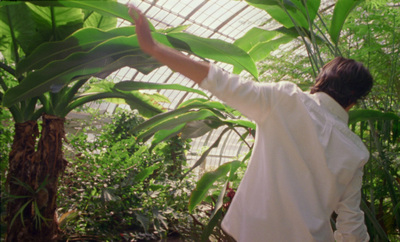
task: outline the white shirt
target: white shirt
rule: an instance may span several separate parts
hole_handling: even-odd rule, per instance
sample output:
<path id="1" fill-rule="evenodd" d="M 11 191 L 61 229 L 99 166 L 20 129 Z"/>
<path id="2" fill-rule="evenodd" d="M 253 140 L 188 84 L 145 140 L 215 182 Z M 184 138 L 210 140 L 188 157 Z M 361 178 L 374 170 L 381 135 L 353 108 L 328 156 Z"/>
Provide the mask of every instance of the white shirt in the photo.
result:
<path id="1" fill-rule="evenodd" d="M 207 77 L 202 82 L 200 86 L 208 90 L 222 100 L 256 122 L 257 126 L 254 149 L 248 167 L 222 224 L 222 228 L 239 242 L 274 241 L 291 242 L 322 241 L 368 241 L 369 237 L 364 222 L 364 215 L 360 208 L 363 167 L 369 157 L 368 151 L 359 137 L 348 129 L 348 114 L 335 100 L 325 93 L 308 94 L 303 92 L 294 84 L 289 82 L 271 83 L 259 83 L 241 81 L 238 76 L 230 74 L 212 65 Z M 335 236 L 331 228 L 330 217 L 334 210 L 338 215 Z"/>

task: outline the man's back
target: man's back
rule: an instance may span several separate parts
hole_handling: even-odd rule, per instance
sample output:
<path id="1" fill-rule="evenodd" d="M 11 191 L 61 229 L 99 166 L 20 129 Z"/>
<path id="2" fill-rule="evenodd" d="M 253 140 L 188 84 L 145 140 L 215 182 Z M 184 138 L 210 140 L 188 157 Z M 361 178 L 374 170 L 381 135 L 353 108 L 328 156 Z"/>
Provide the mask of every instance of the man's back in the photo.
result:
<path id="1" fill-rule="evenodd" d="M 222 225 L 223 229 L 239 241 L 334 241 L 330 223 L 330 216 L 333 210 L 337 210 L 339 214 L 339 227 L 344 233 L 351 232 L 361 237 L 367 236 L 362 213 L 359 209 L 362 167 L 368 159 L 368 153 L 360 139 L 347 128 L 348 114 L 341 106 L 325 93 L 305 94 L 294 84 L 287 82 L 277 84 L 255 85 L 251 83 L 242 83 L 235 77 L 214 68 L 202 85 L 228 104 L 236 108 L 257 123 L 256 141 L 251 160 L 246 172 Z M 349 226 L 340 220 L 354 224 Z M 346 198 L 346 205 L 340 202 Z M 359 230 L 354 233 L 348 230 Z"/>

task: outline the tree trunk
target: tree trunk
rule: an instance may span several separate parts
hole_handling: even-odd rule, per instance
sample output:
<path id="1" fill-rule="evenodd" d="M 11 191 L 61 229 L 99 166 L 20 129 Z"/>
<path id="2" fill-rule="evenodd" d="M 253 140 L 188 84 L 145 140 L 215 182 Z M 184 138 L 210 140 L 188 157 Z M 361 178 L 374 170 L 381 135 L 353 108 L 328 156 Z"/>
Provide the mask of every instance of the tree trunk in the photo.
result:
<path id="1" fill-rule="evenodd" d="M 23 201 L 31 201 L 24 211 L 24 226 L 15 226 L 18 219 L 15 220 L 13 225 L 10 229 L 7 236 L 7 241 L 36 241 L 41 242 L 46 241 L 56 241 L 59 229 L 58 227 L 56 211 L 57 205 L 56 203 L 59 177 L 65 169 L 67 162 L 63 157 L 62 146 L 62 142 L 65 137 L 64 126 L 64 119 L 46 114 L 42 116 L 43 121 L 42 125 L 42 129 L 37 151 L 33 157 L 30 168 L 29 175 L 29 181 L 21 180 L 29 185 L 35 193 L 25 191 L 24 195 L 31 196 Z M 10 214 L 14 214 L 22 205 L 13 209 Z M 10 208 L 14 205 L 10 203 Z M 21 218 L 19 223 L 21 225 Z"/>
<path id="2" fill-rule="evenodd" d="M 32 172 L 34 165 L 34 159 L 36 140 L 38 136 L 38 127 L 36 121 L 27 121 L 29 122 L 15 124 L 15 133 L 11 151 L 9 155 L 9 168 L 6 183 L 6 191 L 12 196 L 31 196 L 31 193 L 27 189 L 22 186 L 17 184 L 17 179 L 24 183 L 29 185 L 34 179 L 32 176 Z M 7 205 L 7 215 L 6 219 L 7 223 L 7 230 L 6 241 L 22 241 L 24 232 L 23 224 L 20 216 L 16 217 L 12 225 L 11 223 L 14 217 L 23 206 L 31 199 L 29 198 L 17 198 L 10 201 Z M 30 218 L 30 206 L 27 206 L 22 214 L 23 220 L 27 220 Z"/>
<path id="3" fill-rule="evenodd" d="M 44 218 L 48 219 L 45 224 L 43 222 L 41 228 L 38 232 L 36 241 L 56 241 L 59 229 L 58 227 L 56 210 L 57 208 L 57 202 L 56 204 L 59 176 L 64 172 L 67 162 L 63 157 L 62 144 L 64 138 L 65 140 L 64 119 L 46 114 L 42 116 L 43 121 L 41 135 L 39 142 L 35 165 L 36 177 L 35 190 L 44 182 L 46 183 L 44 191 L 37 202 L 40 209 L 40 212 Z"/>

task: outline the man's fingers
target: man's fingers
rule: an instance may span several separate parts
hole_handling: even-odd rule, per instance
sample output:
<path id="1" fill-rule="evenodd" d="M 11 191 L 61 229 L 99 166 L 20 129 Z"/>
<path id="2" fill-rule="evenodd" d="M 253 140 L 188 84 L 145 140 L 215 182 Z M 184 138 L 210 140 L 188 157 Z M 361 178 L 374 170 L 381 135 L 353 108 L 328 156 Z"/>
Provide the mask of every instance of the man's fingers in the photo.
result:
<path id="1" fill-rule="evenodd" d="M 132 18 L 135 21 L 139 20 L 141 14 L 140 10 L 136 8 L 133 4 L 129 4 L 127 5 L 129 9 L 129 14 Z"/>

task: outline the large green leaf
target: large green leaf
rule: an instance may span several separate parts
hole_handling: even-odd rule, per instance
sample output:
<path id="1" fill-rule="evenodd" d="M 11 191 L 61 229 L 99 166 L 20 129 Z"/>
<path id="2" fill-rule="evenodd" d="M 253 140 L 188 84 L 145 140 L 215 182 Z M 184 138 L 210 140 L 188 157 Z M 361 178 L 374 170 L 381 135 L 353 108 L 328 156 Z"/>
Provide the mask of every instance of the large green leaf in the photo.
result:
<path id="1" fill-rule="evenodd" d="M 215 170 L 210 172 L 205 173 L 196 184 L 196 188 L 192 191 L 189 202 L 189 211 L 192 212 L 195 207 L 196 206 L 202 201 L 203 201 L 207 194 L 209 190 L 216 181 L 222 178 L 228 179 L 227 173 L 228 175 L 228 172 L 234 172 L 232 169 L 233 167 L 237 169 L 237 165 L 232 166 L 232 164 L 239 162 L 240 161 L 234 161 L 232 162 L 226 163 L 220 166 Z"/>
<path id="2" fill-rule="evenodd" d="M 202 136 L 210 131 L 223 124 L 219 119 L 207 119 L 203 120 L 197 120 L 186 123 L 186 124 L 182 130 L 181 139 L 182 137 L 183 140 L 191 138 L 190 139 L 196 138 Z"/>
<path id="3" fill-rule="evenodd" d="M 104 30 L 108 30 L 116 27 L 117 25 L 117 18 L 113 16 L 109 15 L 104 15 L 94 11 L 85 9 L 84 11 L 83 11 L 85 15 L 83 28 L 89 27 L 93 27 L 98 28 Z"/>
<path id="4" fill-rule="evenodd" d="M 333 42 L 333 43 L 337 44 L 339 39 L 340 33 L 346 19 L 349 14 L 355 7 L 358 3 L 362 2 L 362 0 L 338 0 L 335 6 L 332 19 L 331 24 L 329 31 L 329 33 Z"/>
<path id="5" fill-rule="evenodd" d="M 196 89 L 187 87 L 177 84 L 165 84 L 153 83 L 143 82 L 127 81 L 123 81 L 116 84 L 115 87 L 116 88 L 120 90 L 126 91 L 130 91 L 143 89 L 158 90 L 166 89 L 184 91 L 189 92 L 193 92 L 203 96 L 208 97 L 203 91 Z"/>
<path id="6" fill-rule="evenodd" d="M 180 133 L 183 128 L 185 125 L 185 123 L 183 123 L 171 129 L 163 130 L 156 132 L 152 140 L 152 144 L 151 149 L 158 144 L 163 141 L 167 139 L 175 136 Z"/>
<path id="7" fill-rule="evenodd" d="M 86 52 L 75 52 L 64 59 L 51 62 L 39 70 L 28 74 L 19 86 L 11 89 L 6 93 L 3 101 L 5 106 L 9 106 L 19 101 L 39 95 L 50 90 L 56 92 L 75 78 L 95 75 L 103 78 L 113 71 L 125 66 L 130 66 L 144 73 L 148 73 L 156 68 L 160 66 L 160 64 L 141 51 L 138 45 L 136 36 L 129 37 L 121 36 L 103 42 Z M 233 61 L 242 65 L 248 64 L 255 68 L 254 63 L 248 55 L 244 51 L 237 47 L 217 40 L 211 40 L 211 44 L 215 42 L 225 46 L 229 50 L 231 46 L 233 51 L 238 51 L 239 56 L 223 57 L 222 53 L 235 54 L 232 52 L 220 52 L 214 55 L 215 46 L 209 44 L 209 40 L 193 37 L 187 34 L 179 35 L 174 33 L 172 40 L 176 41 L 180 38 L 186 41 L 195 54 L 210 58 L 214 58 L 218 60 L 224 59 L 228 63 Z M 155 36 L 157 40 L 167 41 L 172 39 L 160 34 Z M 59 42 L 61 46 L 65 42 Z"/>
<path id="8" fill-rule="evenodd" d="M 241 68 L 247 71 L 251 74 L 257 79 L 258 77 L 258 71 L 256 67 L 254 62 L 248 54 L 240 48 L 232 44 L 216 39 L 211 39 L 203 38 L 189 34 L 185 33 L 171 33 L 167 35 L 163 35 L 159 34 L 153 35 L 158 41 L 162 43 L 178 49 L 185 50 L 198 56 L 219 61 L 226 63 L 231 64 L 235 67 Z"/>
<path id="9" fill-rule="evenodd" d="M 298 36 L 293 37 L 292 32 L 289 32 L 289 30 L 286 30 L 285 35 L 282 36 L 282 30 L 266 30 L 255 27 L 250 30 L 242 37 L 236 40 L 234 44 L 242 49 L 248 53 L 252 58 L 256 62 L 266 59 L 272 51 L 278 49 L 281 44 L 284 44 L 289 42 Z M 239 74 L 243 69 L 235 66 L 233 73 Z"/>
<path id="10" fill-rule="evenodd" d="M 275 31 L 271 31 L 259 28 L 260 27 L 255 27 L 251 29 L 248 32 L 240 38 L 235 41 L 234 44 L 242 49 L 247 52 L 250 52 L 250 50 L 260 43 L 269 41 L 276 37 L 279 33 L 280 32 Z"/>
<path id="11" fill-rule="evenodd" d="M 17 86 L 8 90 L 5 95 L 3 101 L 5 106 L 10 106 L 19 101 L 40 95 L 45 92 L 49 91 L 58 92 L 64 86 L 76 78 L 81 78 L 88 76 L 95 75 L 99 73 L 113 71 L 125 66 L 133 67 L 139 70 L 143 67 L 145 68 L 150 65 L 155 68 L 159 66 L 156 62 L 143 53 L 138 46 L 137 38 L 121 37 L 117 37 L 104 42 L 87 52 L 80 52 L 72 54 L 68 58 L 50 63 L 41 69 L 31 73 Z"/>
<path id="12" fill-rule="evenodd" d="M 43 7 L 27 2 L 27 6 L 29 7 L 32 12 L 32 15 L 37 27 L 36 31 L 40 34 L 44 41 L 54 41 L 63 39 L 83 26 L 84 15 L 81 9 L 74 8 L 54 7 Z M 35 47 L 26 52 L 28 54 L 37 46 L 32 46 Z"/>
<path id="13" fill-rule="evenodd" d="M 399 116 L 393 113 L 385 113 L 380 111 L 374 110 L 350 110 L 349 113 L 349 124 L 351 124 L 362 121 L 375 120 L 400 120 Z"/>
<path id="14" fill-rule="evenodd" d="M 257 62 L 258 61 L 263 60 L 267 57 L 268 57 L 271 52 L 279 48 L 280 44 L 281 45 L 289 42 L 294 39 L 290 36 L 283 36 L 266 42 L 262 42 L 252 48 L 249 53 L 252 58 Z"/>
<path id="15" fill-rule="evenodd" d="M 135 32 L 133 25 L 132 27 L 126 27 L 116 28 L 106 32 L 95 28 L 88 28 L 80 29 L 64 40 L 61 41 L 44 43 L 37 48 L 28 56 L 17 64 L 17 75 L 20 75 L 25 72 L 35 69 L 39 69 L 53 61 L 63 59 L 76 52 L 82 52 L 87 51 L 93 48 L 97 45 L 112 38 L 122 36 L 130 36 Z"/>
<path id="16" fill-rule="evenodd" d="M 124 93 L 124 99 L 128 105 L 129 105 L 132 110 L 136 109 L 143 116 L 147 118 L 151 117 L 160 113 L 164 112 L 161 105 L 160 105 L 154 100 L 153 95 L 145 94 L 138 91 L 132 91 L 132 92 L 128 94 Z"/>
<path id="17" fill-rule="evenodd" d="M 157 115 L 151 118 L 140 124 L 131 130 L 129 131 L 132 133 L 136 133 L 142 131 L 148 130 L 166 121 L 177 117 L 182 114 L 187 113 L 191 110 L 206 109 L 215 109 L 219 110 L 224 111 L 225 106 L 219 102 L 215 102 L 204 99 L 193 99 L 187 101 L 180 106 L 176 109 L 163 113 Z M 220 118 L 224 118 L 223 116 Z"/>
<path id="18" fill-rule="evenodd" d="M 63 117 L 69 112 L 75 108 L 83 105 L 90 102 L 102 99 L 109 99 L 116 98 L 125 100 L 125 102 L 129 104 L 132 109 L 137 109 L 140 114 L 145 117 L 151 117 L 158 114 L 163 112 L 163 107 L 154 100 L 153 96 L 148 94 L 142 93 L 138 91 L 126 92 L 122 92 L 115 88 L 110 85 L 109 87 L 102 85 L 98 85 L 98 89 L 92 89 L 85 93 L 76 97 L 76 99 L 69 103 L 66 108 L 61 108 L 60 112 Z"/>
<path id="19" fill-rule="evenodd" d="M 194 111 L 184 113 L 173 117 L 169 117 L 168 119 L 162 121 L 151 127 L 146 131 L 142 133 L 138 136 L 138 139 L 140 139 L 148 137 L 152 135 L 156 132 L 160 130 L 173 129 L 177 126 L 181 125 L 188 122 L 196 120 L 202 120 L 211 117 L 215 117 L 216 115 L 215 113 L 209 110 L 205 109 L 204 110 Z"/>
<path id="20" fill-rule="evenodd" d="M 249 4 L 253 6 L 265 10 L 273 18 L 287 28 L 298 26 L 303 27 L 309 29 L 309 21 L 312 22 L 314 20 L 320 5 L 320 0 L 309 0 L 305 1 L 306 5 L 305 7 L 302 0 L 246 0 Z M 288 13 L 290 16 L 289 18 Z M 295 23 L 294 25 L 293 20 Z"/>
<path id="21" fill-rule="evenodd" d="M 110 15 L 124 19 L 129 21 L 133 21 L 132 20 L 128 13 L 128 7 L 124 4 L 113 1 L 92 1 L 70 0 L 66 1 L 60 0 L 62 1 L 32 1 L 34 4 L 42 6 L 53 6 L 62 7 L 75 8 L 84 9 L 92 11 L 95 11 L 104 15 Z"/>
<path id="22" fill-rule="evenodd" d="M 255 123 L 252 122 L 247 120 L 233 119 L 235 120 L 229 119 L 228 120 L 224 120 L 224 123 L 228 123 L 236 125 L 242 127 L 247 128 L 256 129 L 256 127 Z"/>
<path id="23" fill-rule="evenodd" d="M 37 45 L 43 41 L 43 40 L 37 38 L 38 34 L 35 30 L 37 27 L 37 25 L 33 19 L 32 13 L 26 5 L 20 2 L 19 4 L 8 5 L 4 6 L 0 6 L 0 50 L 2 54 L 6 59 L 11 60 L 15 58 L 15 49 L 18 50 L 18 46 L 21 46 L 22 49 L 26 51 Z M 23 18 L 19 16 L 24 16 Z"/>

